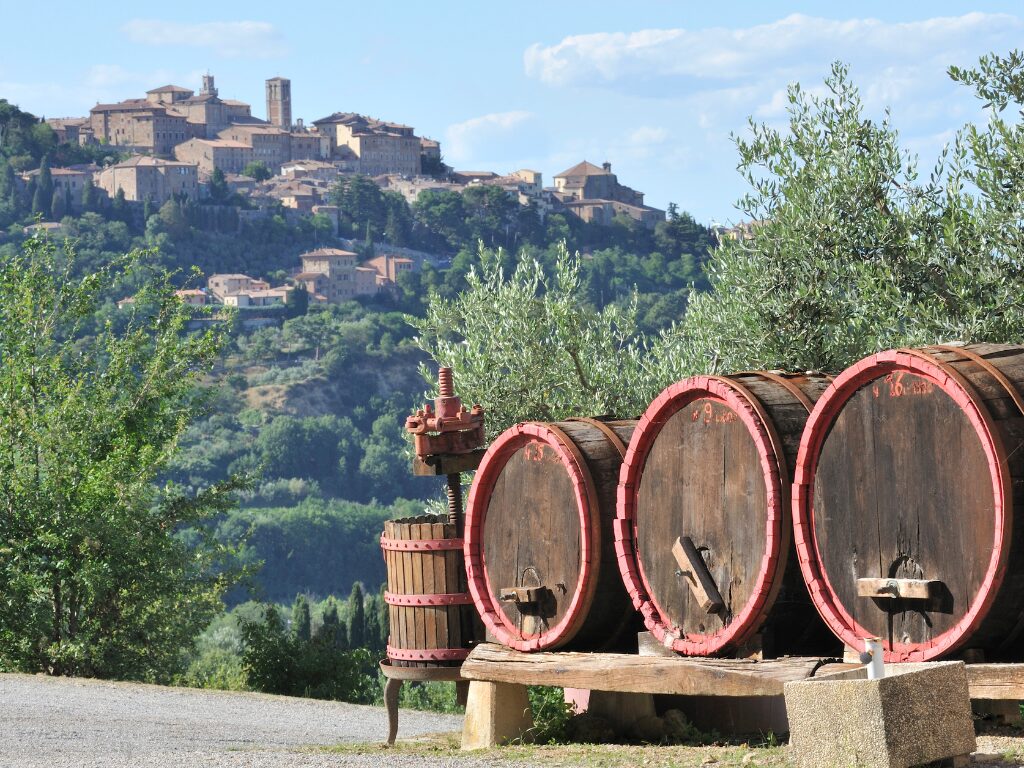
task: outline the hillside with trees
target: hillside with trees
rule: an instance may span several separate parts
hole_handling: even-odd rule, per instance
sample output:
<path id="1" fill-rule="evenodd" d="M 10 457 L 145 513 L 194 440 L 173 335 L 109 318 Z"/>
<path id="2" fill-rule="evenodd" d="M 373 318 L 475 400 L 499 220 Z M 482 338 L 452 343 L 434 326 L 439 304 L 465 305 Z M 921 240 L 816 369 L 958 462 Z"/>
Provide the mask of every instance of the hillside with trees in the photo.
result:
<path id="1" fill-rule="evenodd" d="M 554 213 L 544 219 L 485 187 L 421 195 L 413 206 L 362 177 L 346 177 L 333 191 L 343 215 L 341 235 L 366 255 L 388 244 L 420 248 L 439 257 L 399 280 L 395 291 L 331 306 L 297 304 L 251 313 L 185 306 L 172 293 L 216 272 L 240 271 L 279 283 L 305 249 L 341 243 L 316 217 L 289 221 L 282 212 L 252 222 L 238 216 L 242 202 L 220 192 L 202 204 L 171 200 L 156 211 L 92 197 L 79 215 L 59 219 L 66 247 L 25 230 L 60 209 L 46 199 L 48 168 L 62 150 L 31 117 L 0 101 L 0 272 L 5 320 L 0 338 L 11 393 L 0 438 L 1 483 L 7 498 L 0 588 L 17 599 L 0 608 L 0 668 L 312 692 L 310 670 L 331 669 L 317 695 L 367 701 L 372 657 L 386 631 L 378 593 L 384 570 L 375 539 L 384 519 L 412 514 L 439 497 L 440 484 L 411 477 L 403 417 L 431 391 L 438 362 L 454 366 L 458 394 L 487 408 L 490 435 L 523 418 L 555 419 L 586 412 L 635 415 L 668 383 L 691 373 L 761 368 L 837 370 L 863 355 L 887 347 L 947 341 L 1019 341 L 1024 335 L 1023 163 L 1024 56 L 1016 52 L 949 73 L 988 104 L 988 122 L 963 127 L 934 168 L 924 175 L 892 126 L 867 117 L 849 73 L 837 63 L 820 94 L 793 86 L 785 128 L 756 125 L 735 143 L 750 190 L 739 207 L 756 224 L 747 236 L 715 242 L 710 231 L 676 209 L 652 231 L 624 218 L 602 227 Z M 140 559 L 160 564 L 159 573 L 137 573 Z M 115 595 L 112 585 L 128 579 L 130 596 Z M 275 677 L 272 659 L 296 661 Z M 25 186 L 16 173 L 40 169 Z"/>

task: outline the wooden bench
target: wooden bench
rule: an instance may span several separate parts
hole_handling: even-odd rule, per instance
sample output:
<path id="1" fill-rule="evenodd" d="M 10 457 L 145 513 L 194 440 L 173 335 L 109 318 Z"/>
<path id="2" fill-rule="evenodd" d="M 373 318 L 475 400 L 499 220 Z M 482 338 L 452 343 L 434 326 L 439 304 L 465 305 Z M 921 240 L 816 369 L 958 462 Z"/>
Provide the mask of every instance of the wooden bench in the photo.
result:
<path id="1" fill-rule="evenodd" d="M 473 649 L 461 668 L 461 677 L 470 682 L 463 738 L 463 749 L 487 748 L 522 736 L 532 727 L 525 686 L 536 685 L 632 694 L 667 694 L 692 698 L 709 716 L 720 717 L 724 709 L 742 702 L 781 706 L 785 682 L 847 671 L 862 665 L 811 657 L 792 657 L 770 660 L 704 658 L 623 654 L 558 652 L 524 653 L 486 642 Z M 1000 712 L 998 703 L 1024 701 L 1024 664 L 984 664 L 967 665 L 971 701 L 989 703 L 992 712 Z M 1002 707 L 1009 713 L 1013 706 Z"/>

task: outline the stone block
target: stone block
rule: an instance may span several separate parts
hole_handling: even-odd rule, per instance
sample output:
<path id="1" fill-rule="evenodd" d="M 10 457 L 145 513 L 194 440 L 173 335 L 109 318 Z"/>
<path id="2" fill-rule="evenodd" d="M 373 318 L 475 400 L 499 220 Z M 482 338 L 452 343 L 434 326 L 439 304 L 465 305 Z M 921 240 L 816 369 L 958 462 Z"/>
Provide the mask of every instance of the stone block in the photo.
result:
<path id="1" fill-rule="evenodd" d="M 890 665 L 886 667 L 887 677 L 867 681 L 864 669 L 785 684 L 785 698 L 790 728 L 790 758 L 803 768 L 835 768 L 839 766 L 857 766 L 863 768 L 904 768 L 971 754 L 976 746 L 965 667 L 962 662 L 934 662 L 930 663 Z"/>
<path id="2" fill-rule="evenodd" d="M 490 748 L 523 736 L 534 726 L 526 686 L 503 683 L 493 683 L 474 680 L 470 682 L 462 738 L 462 750 L 470 750 Z"/>

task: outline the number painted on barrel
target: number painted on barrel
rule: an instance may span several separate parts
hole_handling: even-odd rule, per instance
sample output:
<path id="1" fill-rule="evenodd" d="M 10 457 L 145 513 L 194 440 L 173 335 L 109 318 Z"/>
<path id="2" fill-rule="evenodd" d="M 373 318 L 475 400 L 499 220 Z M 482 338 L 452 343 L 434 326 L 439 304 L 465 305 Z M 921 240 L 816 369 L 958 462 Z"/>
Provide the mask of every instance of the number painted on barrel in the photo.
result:
<path id="1" fill-rule="evenodd" d="M 691 422 L 698 422 L 706 425 L 715 424 L 722 424 L 734 422 L 738 420 L 737 414 L 732 410 L 723 404 L 714 403 L 710 401 L 705 400 L 696 402 L 691 412 Z"/>
<path id="2" fill-rule="evenodd" d="M 934 390 L 934 383 L 913 374 L 909 374 L 905 371 L 894 371 L 881 379 L 877 379 L 872 383 L 871 390 L 874 398 L 885 396 L 892 398 L 897 398 L 909 395 L 918 396 L 931 394 Z"/>

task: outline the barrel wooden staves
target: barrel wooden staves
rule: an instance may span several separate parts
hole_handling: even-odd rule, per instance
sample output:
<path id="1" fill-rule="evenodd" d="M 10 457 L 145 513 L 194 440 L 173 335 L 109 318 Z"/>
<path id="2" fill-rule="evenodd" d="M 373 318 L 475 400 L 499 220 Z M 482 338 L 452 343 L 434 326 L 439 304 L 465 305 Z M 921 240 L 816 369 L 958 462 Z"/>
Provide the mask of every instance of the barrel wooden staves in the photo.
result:
<path id="1" fill-rule="evenodd" d="M 521 652 L 570 647 L 577 650 L 635 650 L 638 621 L 619 580 L 615 560 L 613 530 L 616 482 L 621 461 L 636 421 L 581 419 L 552 423 L 530 422 L 516 425 L 502 433 L 488 449 L 475 476 L 467 505 L 465 553 L 470 592 L 485 626 L 496 641 Z"/>
<path id="2" fill-rule="evenodd" d="M 390 634 L 387 649 L 388 661 L 394 667 L 458 667 L 468 654 L 469 643 L 473 639 L 472 600 L 466 589 L 462 552 L 463 540 L 457 537 L 455 525 L 448 522 L 445 516 L 424 515 L 419 517 L 387 521 L 381 543 L 387 570 L 387 589 L 384 600 L 389 607 Z"/>
<path id="3" fill-rule="evenodd" d="M 789 492 L 801 431 L 814 403 L 829 384 L 828 376 L 812 373 L 793 375 L 764 371 L 721 376 L 695 376 L 664 389 L 640 419 L 621 470 L 616 531 L 619 571 L 632 601 L 652 634 L 669 649 L 692 656 L 817 654 L 834 651 L 839 646 L 818 617 L 800 577 L 792 550 Z"/>
<path id="4" fill-rule="evenodd" d="M 886 351 L 866 358 L 843 372 L 818 401 L 802 438 L 794 490 L 795 538 L 802 572 L 818 609 L 833 631 L 848 645 L 862 651 L 864 637 L 881 637 L 887 661 L 923 661 L 973 650 L 994 661 L 1024 658 L 1024 518 L 1024 347 L 978 344 Z"/>

